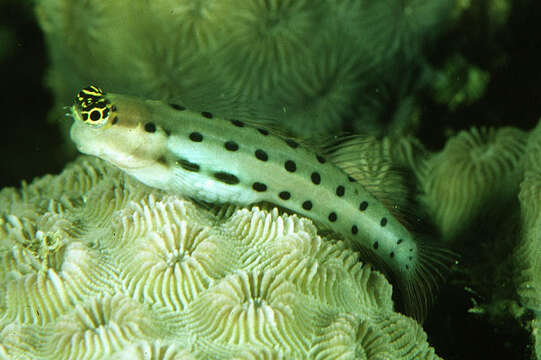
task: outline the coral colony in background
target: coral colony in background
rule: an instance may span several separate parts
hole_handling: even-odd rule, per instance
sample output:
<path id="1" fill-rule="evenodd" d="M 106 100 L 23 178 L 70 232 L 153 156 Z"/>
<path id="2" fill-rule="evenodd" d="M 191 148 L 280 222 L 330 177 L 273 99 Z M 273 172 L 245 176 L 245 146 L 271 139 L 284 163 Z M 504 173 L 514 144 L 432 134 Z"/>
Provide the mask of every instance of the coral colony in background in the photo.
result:
<path id="1" fill-rule="evenodd" d="M 469 310 L 495 322 L 509 319 L 531 331 L 531 356 L 541 358 L 540 320 L 541 302 L 539 207 L 541 183 L 541 128 L 527 132 L 511 127 L 472 127 L 450 137 L 441 151 L 428 152 L 417 136 L 423 117 L 418 93 L 429 88 L 449 111 L 480 98 L 491 76 L 458 54 L 448 59 L 441 70 L 430 67 L 423 53 L 470 7 L 467 2 L 448 0 L 221 0 L 96 1 L 46 0 L 36 3 L 36 15 L 46 37 L 51 64 L 47 80 L 58 101 L 51 115 L 60 119 L 78 90 L 92 83 L 111 92 L 168 102 L 226 117 L 263 119 L 279 132 L 302 139 L 351 131 L 375 136 L 340 160 L 358 167 L 361 175 L 371 180 L 373 195 L 392 194 L 395 206 L 411 208 L 410 221 L 427 223 L 437 241 L 461 254 L 462 259 L 451 275 L 463 279 L 463 287 L 485 296 Z M 0 359 L 438 359 L 419 322 L 399 312 L 400 305 L 392 295 L 394 287 L 375 264 L 348 246 L 341 236 L 320 228 L 311 219 L 265 204 L 241 208 L 229 206 L 214 208 L 146 186 L 101 159 L 81 155 L 58 175 L 47 175 L 17 189 L 0 190 Z M 492 27 L 503 26 L 511 5 L 503 0 L 486 0 L 486 10 Z M 68 143 L 70 121 L 60 121 Z M 403 168 L 400 177 L 388 169 Z"/>
<path id="2" fill-rule="evenodd" d="M 392 74 L 397 65 L 416 71 L 423 63 L 421 50 L 427 41 L 443 30 L 454 6 L 450 0 L 378 1 L 343 0 L 332 1 L 294 0 L 229 0 L 223 1 L 201 0 L 159 0 L 150 2 L 138 1 L 42 1 L 35 9 L 46 36 L 53 65 L 48 76 L 50 85 L 54 88 L 59 104 L 70 104 L 76 90 L 93 83 L 111 92 L 164 100 L 225 114 L 243 111 L 276 120 L 281 127 L 296 135 L 308 136 L 326 131 L 340 131 L 344 121 L 354 119 L 364 109 L 357 109 L 363 88 L 377 80 L 395 81 L 400 74 Z M 376 121 L 353 121 L 355 128 L 374 127 L 373 131 L 384 131 Z M 414 95 L 410 88 L 423 85 L 407 84 L 405 80 L 404 96 Z M 388 127 L 407 127 L 407 123 Z"/>

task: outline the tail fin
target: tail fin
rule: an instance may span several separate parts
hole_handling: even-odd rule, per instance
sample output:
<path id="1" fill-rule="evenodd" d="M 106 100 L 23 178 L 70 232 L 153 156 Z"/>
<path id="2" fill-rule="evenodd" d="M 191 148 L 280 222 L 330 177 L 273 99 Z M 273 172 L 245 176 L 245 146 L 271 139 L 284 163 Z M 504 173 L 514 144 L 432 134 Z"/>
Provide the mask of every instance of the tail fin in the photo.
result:
<path id="1" fill-rule="evenodd" d="M 458 254 L 452 251 L 427 241 L 421 237 L 417 236 L 417 256 L 418 260 L 414 270 L 408 273 L 396 274 L 396 279 L 402 299 L 405 313 L 422 323 L 426 317 L 429 309 L 436 297 L 439 287 L 444 283 L 452 265 L 456 264 L 459 258 Z"/>

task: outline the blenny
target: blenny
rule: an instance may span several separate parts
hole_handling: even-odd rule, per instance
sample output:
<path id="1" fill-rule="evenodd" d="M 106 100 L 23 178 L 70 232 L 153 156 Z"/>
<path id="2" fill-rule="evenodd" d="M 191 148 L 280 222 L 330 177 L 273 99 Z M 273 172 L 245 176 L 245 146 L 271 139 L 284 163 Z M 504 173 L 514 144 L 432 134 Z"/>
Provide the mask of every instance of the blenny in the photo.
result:
<path id="1" fill-rule="evenodd" d="M 422 241 L 393 216 L 390 211 L 359 182 L 332 160 L 329 154 L 319 152 L 294 139 L 280 135 L 257 122 L 221 119 L 208 112 L 195 112 L 180 106 L 118 94 L 106 93 L 97 87 L 91 86 L 80 91 L 71 110 L 74 122 L 71 128 L 71 137 L 80 152 L 104 159 L 147 185 L 172 193 L 211 203 L 231 203 L 245 206 L 260 202 L 272 203 L 310 218 L 345 237 L 371 255 L 384 269 L 398 286 L 404 300 L 405 312 L 421 320 L 452 258 L 449 252 Z"/>

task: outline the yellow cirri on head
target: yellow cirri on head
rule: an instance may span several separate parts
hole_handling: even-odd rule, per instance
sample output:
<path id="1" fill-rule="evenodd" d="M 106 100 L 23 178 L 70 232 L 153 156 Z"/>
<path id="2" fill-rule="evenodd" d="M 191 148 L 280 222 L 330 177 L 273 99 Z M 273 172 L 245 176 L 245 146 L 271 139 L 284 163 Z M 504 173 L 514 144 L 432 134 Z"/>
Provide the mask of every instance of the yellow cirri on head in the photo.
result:
<path id="1" fill-rule="evenodd" d="M 71 108 L 72 115 L 78 120 L 97 128 L 106 126 L 107 127 L 115 123 L 117 117 L 113 114 L 116 110 L 115 106 L 107 99 L 106 94 L 101 88 L 92 85 L 81 90 L 76 96 L 75 102 Z"/>

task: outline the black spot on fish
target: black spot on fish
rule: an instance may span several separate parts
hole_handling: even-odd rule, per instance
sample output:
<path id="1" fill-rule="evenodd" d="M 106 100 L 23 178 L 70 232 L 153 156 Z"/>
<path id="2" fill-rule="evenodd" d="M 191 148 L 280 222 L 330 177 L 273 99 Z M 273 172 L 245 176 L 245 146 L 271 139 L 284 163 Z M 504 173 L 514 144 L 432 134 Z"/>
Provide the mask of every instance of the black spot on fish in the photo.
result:
<path id="1" fill-rule="evenodd" d="M 341 185 L 337 187 L 336 191 L 336 195 L 340 197 L 341 197 L 345 194 L 345 190 L 344 186 Z"/>
<path id="2" fill-rule="evenodd" d="M 237 143 L 233 141 L 226 141 L 224 145 L 227 150 L 230 151 L 237 151 L 239 147 Z"/>
<path id="3" fill-rule="evenodd" d="M 87 114 L 86 112 L 82 114 L 82 117 L 83 121 L 87 121 L 88 119 L 88 112 Z"/>
<path id="4" fill-rule="evenodd" d="M 313 206 L 312 202 L 308 200 L 306 201 L 304 201 L 302 205 L 303 209 L 307 210 L 311 210 Z"/>
<path id="5" fill-rule="evenodd" d="M 186 110 L 186 107 L 185 107 L 181 105 L 170 103 L 169 106 L 176 110 L 181 111 Z"/>
<path id="6" fill-rule="evenodd" d="M 326 162 L 326 159 L 321 156 L 322 155 L 316 154 L 316 159 L 317 157 L 318 162 L 322 164 Z"/>
<path id="7" fill-rule="evenodd" d="M 314 172 L 311 175 L 311 179 L 313 183 L 317 185 L 320 184 L 321 180 L 321 178 L 319 174 L 320 173 Z"/>
<path id="8" fill-rule="evenodd" d="M 209 119 L 213 118 L 213 117 L 212 113 L 206 111 L 202 111 L 201 114 L 204 117 Z"/>
<path id="9" fill-rule="evenodd" d="M 167 161 L 165 157 L 164 156 L 160 156 L 156 161 L 160 164 L 163 165 L 167 165 Z"/>
<path id="10" fill-rule="evenodd" d="M 111 107 L 111 111 L 114 112 L 118 111 L 117 110 L 117 109 L 116 105 L 112 105 Z"/>
<path id="11" fill-rule="evenodd" d="M 200 133 L 196 132 L 191 132 L 189 136 L 190 140 L 194 141 L 195 142 L 201 142 L 203 140 L 203 136 Z"/>
<path id="12" fill-rule="evenodd" d="M 265 151 L 259 149 L 255 151 L 255 154 L 256 158 L 262 161 L 266 161 L 268 160 L 268 156 Z"/>
<path id="13" fill-rule="evenodd" d="M 291 194 L 287 191 L 283 191 L 279 193 L 279 195 L 280 199 L 285 200 L 289 200 L 291 196 Z"/>
<path id="14" fill-rule="evenodd" d="M 408 271 L 409 269 L 409 265 L 407 264 L 406 263 L 405 267 Z"/>
<path id="15" fill-rule="evenodd" d="M 394 258 L 394 254 L 395 256 L 394 252 L 392 252 L 388 255 L 392 258 Z"/>
<path id="16" fill-rule="evenodd" d="M 329 221 L 331 222 L 335 222 L 337 220 L 337 216 L 335 212 L 331 212 L 328 217 Z"/>
<path id="17" fill-rule="evenodd" d="M 376 251 L 377 250 L 379 246 L 379 244 L 376 240 L 376 242 L 374 242 L 373 247 Z"/>
<path id="18" fill-rule="evenodd" d="M 231 185 L 235 185 L 239 183 L 239 179 L 234 175 L 229 173 L 223 172 L 216 172 L 215 174 L 214 172 L 214 176 L 218 181 Z"/>
<path id="19" fill-rule="evenodd" d="M 242 121 L 238 120 L 234 120 L 236 119 L 232 120 L 231 121 L 231 122 L 234 126 L 239 127 L 244 127 L 245 124 Z"/>
<path id="20" fill-rule="evenodd" d="M 358 232 L 358 227 L 355 225 L 353 225 L 351 229 L 352 234 L 357 234 Z"/>
<path id="21" fill-rule="evenodd" d="M 297 142 L 291 139 L 285 139 L 285 141 L 287 144 L 289 146 L 294 149 L 295 149 L 300 145 Z"/>
<path id="22" fill-rule="evenodd" d="M 348 177 L 348 181 L 353 183 L 357 181 L 353 178 L 354 177 L 349 176 Z"/>
<path id="23" fill-rule="evenodd" d="M 403 239 L 399 239 L 397 242 L 397 245 L 400 245 L 403 241 Z"/>
<path id="24" fill-rule="evenodd" d="M 387 223 L 387 219 L 384 217 L 383 217 L 380 222 L 380 224 L 383 228 Z"/>
<path id="25" fill-rule="evenodd" d="M 255 182 L 252 186 L 252 187 L 255 191 L 262 192 L 263 192 L 267 190 L 267 186 L 265 184 L 257 182 Z"/>
<path id="26" fill-rule="evenodd" d="M 295 162 L 291 160 L 287 160 L 285 163 L 285 169 L 289 172 L 295 172 L 296 170 L 296 166 Z"/>
<path id="27" fill-rule="evenodd" d="M 146 122 L 144 126 L 144 130 L 149 133 L 154 133 L 156 130 L 156 125 L 152 122 Z"/>
<path id="28" fill-rule="evenodd" d="M 200 170 L 200 166 L 185 159 L 177 159 L 176 163 L 182 167 L 185 170 L 193 172 L 197 172 Z"/>
<path id="29" fill-rule="evenodd" d="M 115 116 L 113 119 L 111 124 L 114 125 L 118 122 L 118 116 Z"/>
<path id="30" fill-rule="evenodd" d="M 369 204 L 365 201 L 363 201 L 362 203 L 361 201 L 360 208 L 359 206 L 360 211 L 365 211 L 367 209 L 368 205 Z"/>
<path id="31" fill-rule="evenodd" d="M 269 136 L 269 132 L 266 129 L 260 128 L 256 129 L 263 135 L 267 136 L 268 134 Z"/>

